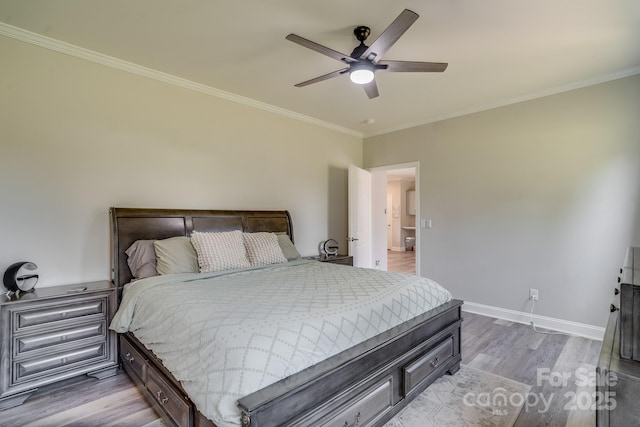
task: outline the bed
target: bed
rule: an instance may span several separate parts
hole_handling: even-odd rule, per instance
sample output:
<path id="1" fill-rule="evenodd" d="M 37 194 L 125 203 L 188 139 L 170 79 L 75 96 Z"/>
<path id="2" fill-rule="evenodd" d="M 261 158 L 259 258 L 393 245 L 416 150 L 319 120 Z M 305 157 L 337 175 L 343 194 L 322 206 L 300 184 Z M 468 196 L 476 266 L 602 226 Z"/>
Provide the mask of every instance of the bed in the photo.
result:
<path id="1" fill-rule="evenodd" d="M 112 279 L 118 291 L 120 306 L 111 326 L 119 332 L 119 353 L 122 366 L 169 425 L 185 426 L 248 427 L 321 425 L 345 427 L 384 424 L 441 375 L 454 373 L 460 368 L 461 301 L 452 299 L 446 290 L 422 278 L 294 258 L 285 263 L 201 274 L 189 273 L 151 277 L 134 282 L 125 251 L 138 241 L 159 240 L 211 232 L 276 233 L 293 241 L 293 225 L 288 211 L 253 211 L 110 208 Z M 364 302 L 380 305 L 374 310 Z M 220 343 L 226 343 L 222 353 L 218 349 Z M 254 364 L 268 364 L 268 370 Z"/>

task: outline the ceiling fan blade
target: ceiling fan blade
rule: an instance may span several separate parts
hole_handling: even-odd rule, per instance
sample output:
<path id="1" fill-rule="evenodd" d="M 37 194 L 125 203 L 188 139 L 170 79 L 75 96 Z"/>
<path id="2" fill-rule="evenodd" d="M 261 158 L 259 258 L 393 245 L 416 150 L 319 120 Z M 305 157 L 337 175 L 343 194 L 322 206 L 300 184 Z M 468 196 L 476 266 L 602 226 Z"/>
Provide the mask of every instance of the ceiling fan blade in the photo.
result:
<path id="1" fill-rule="evenodd" d="M 391 46 L 398 40 L 411 25 L 418 19 L 419 15 L 411 10 L 405 9 L 384 31 L 363 54 L 360 58 L 369 59 L 376 64 Z M 373 58 L 369 58 L 372 54 Z"/>
<path id="2" fill-rule="evenodd" d="M 449 63 L 425 62 L 401 61 L 381 61 L 376 65 L 386 65 L 386 68 L 381 68 L 380 71 L 401 72 L 444 72 Z"/>
<path id="3" fill-rule="evenodd" d="M 294 34 L 289 34 L 286 39 L 305 47 L 332 58 L 346 63 L 357 62 L 357 59 L 352 58 L 349 56 L 314 42 Z"/>
<path id="4" fill-rule="evenodd" d="M 368 83 L 363 85 L 363 87 L 369 99 L 375 98 L 379 96 L 379 94 L 377 86 L 375 79 Z"/>
<path id="5" fill-rule="evenodd" d="M 343 68 L 345 69 L 338 70 L 318 77 L 302 82 L 295 85 L 297 87 L 302 87 L 322 81 L 335 77 L 336 77 L 349 71 L 349 68 Z"/>

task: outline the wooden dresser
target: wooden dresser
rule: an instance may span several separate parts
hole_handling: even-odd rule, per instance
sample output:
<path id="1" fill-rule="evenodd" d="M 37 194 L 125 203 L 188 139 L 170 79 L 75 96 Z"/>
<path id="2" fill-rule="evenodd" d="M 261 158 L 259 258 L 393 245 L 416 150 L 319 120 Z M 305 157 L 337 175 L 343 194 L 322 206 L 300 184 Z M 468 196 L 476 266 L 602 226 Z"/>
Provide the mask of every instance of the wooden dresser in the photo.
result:
<path id="1" fill-rule="evenodd" d="M 634 263 L 634 259 L 640 261 L 640 248 L 629 248 L 623 267 L 621 268 L 617 286 L 614 290 L 614 296 L 596 371 L 596 426 L 601 427 L 619 427 L 635 426 L 640 424 L 640 363 L 637 359 L 637 344 L 640 339 L 640 331 L 637 326 L 640 315 L 640 300 L 637 293 L 640 289 L 640 263 Z M 631 352 L 635 349 L 636 353 Z"/>
<path id="2" fill-rule="evenodd" d="M 108 280 L 64 286 L 41 288 L 32 293 L 22 294 L 19 299 L 11 300 L 4 295 L 0 295 L 0 410 L 20 405 L 41 386 L 79 375 L 86 374 L 100 378 L 115 375 L 117 367 L 116 335 L 107 328 L 116 308 L 115 289 Z"/>

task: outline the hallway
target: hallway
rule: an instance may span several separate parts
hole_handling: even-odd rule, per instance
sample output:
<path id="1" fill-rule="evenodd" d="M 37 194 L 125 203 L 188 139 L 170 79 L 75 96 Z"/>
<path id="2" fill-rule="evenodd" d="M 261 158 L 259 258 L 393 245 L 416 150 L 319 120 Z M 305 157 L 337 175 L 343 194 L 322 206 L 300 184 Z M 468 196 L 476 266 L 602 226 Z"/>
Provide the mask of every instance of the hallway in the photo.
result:
<path id="1" fill-rule="evenodd" d="M 394 272 L 400 272 L 412 274 L 416 275 L 416 261 L 415 257 L 416 253 L 415 251 L 395 251 L 387 250 L 387 270 Z"/>

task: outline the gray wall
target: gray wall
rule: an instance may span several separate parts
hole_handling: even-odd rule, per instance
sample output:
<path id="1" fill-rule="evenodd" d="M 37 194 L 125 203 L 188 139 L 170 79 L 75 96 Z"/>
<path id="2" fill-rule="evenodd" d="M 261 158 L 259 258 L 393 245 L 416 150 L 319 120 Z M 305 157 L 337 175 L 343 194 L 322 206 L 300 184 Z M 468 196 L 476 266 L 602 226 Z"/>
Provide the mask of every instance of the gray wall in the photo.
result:
<path id="1" fill-rule="evenodd" d="M 420 161 L 421 217 L 432 219 L 434 228 L 421 232 L 421 274 L 435 279 L 451 290 L 455 297 L 477 303 L 528 312 L 528 288 L 539 288 L 540 299 L 536 307 L 536 314 L 604 327 L 616 276 L 627 246 L 640 244 L 640 75 L 504 107 L 365 139 L 364 146 L 364 166 L 368 168 L 414 161 Z"/>
<path id="2" fill-rule="evenodd" d="M 0 36 L 0 202 L 0 272 L 14 261 L 29 260 L 39 265 L 40 287 L 109 278 L 109 223 L 108 210 L 109 206 L 210 209 L 288 209 L 292 213 L 297 247 L 303 255 L 317 254 L 318 243 L 329 236 L 343 240 L 347 234 L 347 167 L 362 163 L 362 139 L 356 137 L 122 71 Z"/>

